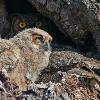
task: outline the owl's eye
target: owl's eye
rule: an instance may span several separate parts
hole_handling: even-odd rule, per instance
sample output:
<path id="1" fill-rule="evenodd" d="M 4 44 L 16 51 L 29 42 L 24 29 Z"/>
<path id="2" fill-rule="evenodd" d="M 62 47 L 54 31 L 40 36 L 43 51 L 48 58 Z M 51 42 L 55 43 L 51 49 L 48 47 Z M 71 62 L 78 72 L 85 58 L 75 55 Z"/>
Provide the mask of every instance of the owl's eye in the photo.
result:
<path id="1" fill-rule="evenodd" d="M 43 43 L 43 36 L 41 35 L 33 35 L 33 38 L 32 39 L 34 43 L 39 44 Z"/>
<path id="2" fill-rule="evenodd" d="M 43 41 L 43 37 L 39 36 L 38 35 L 35 39 L 37 43 L 41 43 Z"/>
<path id="3" fill-rule="evenodd" d="M 36 22 L 36 27 L 38 27 L 38 28 L 42 26 L 42 22 L 38 21 L 40 22 Z"/>
<path id="4" fill-rule="evenodd" d="M 21 27 L 22 29 L 26 27 L 26 23 L 24 22 L 20 22 L 19 25 L 20 29 Z"/>

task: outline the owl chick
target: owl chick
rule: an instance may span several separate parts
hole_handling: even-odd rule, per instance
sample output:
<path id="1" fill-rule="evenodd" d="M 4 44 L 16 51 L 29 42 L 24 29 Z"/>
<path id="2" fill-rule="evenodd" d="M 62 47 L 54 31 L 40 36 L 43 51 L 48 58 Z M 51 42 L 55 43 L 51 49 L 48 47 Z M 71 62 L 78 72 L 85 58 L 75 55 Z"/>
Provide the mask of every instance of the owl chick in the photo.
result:
<path id="1" fill-rule="evenodd" d="M 7 70 L 10 82 L 13 84 L 17 84 L 18 85 L 20 90 L 26 90 L 26 81 L 28 80 L 32 82 L 32 83 L 35 82 L 42 69 L 45 69 L 43 68 L 47 67 L 49 61 L 49 57 L 51 52 L 50 43 L 52 41 L 52 37 L 46 32 L 40 29 L 34 28 L 28 28 L 30 29 L 26 29 L 19 33 L 15 36 L 14 37 L 9 39 L 10 40 L 0 39 L 0 69 L 4 68 L 5 69 Z"/>

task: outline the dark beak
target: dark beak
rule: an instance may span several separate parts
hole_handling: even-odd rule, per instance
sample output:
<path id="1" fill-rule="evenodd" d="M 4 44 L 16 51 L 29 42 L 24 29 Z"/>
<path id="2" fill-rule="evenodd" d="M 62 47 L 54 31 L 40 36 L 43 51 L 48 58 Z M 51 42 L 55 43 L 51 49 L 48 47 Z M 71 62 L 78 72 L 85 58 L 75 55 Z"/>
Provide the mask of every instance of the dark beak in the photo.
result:
<path id="1" fill-rule="evenodd" d="M 50 43 L 46 43 L 45 45 L 44 43 L 44 50 L 46 51 L 50 50 L 48 51 L 51 51 L 51 48 Z"/>

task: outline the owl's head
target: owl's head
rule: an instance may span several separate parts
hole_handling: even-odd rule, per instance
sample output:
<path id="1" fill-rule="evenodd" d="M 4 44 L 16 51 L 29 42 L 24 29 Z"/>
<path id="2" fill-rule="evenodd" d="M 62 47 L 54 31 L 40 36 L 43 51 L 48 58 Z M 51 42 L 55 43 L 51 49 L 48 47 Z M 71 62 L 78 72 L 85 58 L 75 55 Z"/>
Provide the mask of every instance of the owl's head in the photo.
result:
<path id="1" fill-rule="evenodd" d="M 35 47 L 38 49 L 44 48 L 45 51 L 50 50 L 51 50 L 50 43 L 51 45 L 52 37 L 45 31 L 40 29 L 34 28 L 33 30 L 32 37 L 32 41 Z"/>
<path id="2" fill-rule="evenodd" d="M 26 29 L 19 33 L 13 38 L 11 39 L 14 41 L 16 41 L 14 42 L 23 47 L 26 47 L 24 46 L 35 49 L 37 51 L 51 51 L 51 47 L 50 46 L 52 39 L 52 37 L 45 31 L 38 28 L 28 28 L 30 29 Z"/>
<path id="3" fill-rule="evenodd" d="M 47 28 L 46 27 L 46 23 L 45 18 L 40 15 L 41 14 L 35 13 L 32 13 L 28 14 L 15 14 L 10 16 L 11 29 L 10 30 L 12 35 L 10 36 L 12 37 L 16 34 L 24 29 L 29 28 L 35 27 L 43 29 Z"/>

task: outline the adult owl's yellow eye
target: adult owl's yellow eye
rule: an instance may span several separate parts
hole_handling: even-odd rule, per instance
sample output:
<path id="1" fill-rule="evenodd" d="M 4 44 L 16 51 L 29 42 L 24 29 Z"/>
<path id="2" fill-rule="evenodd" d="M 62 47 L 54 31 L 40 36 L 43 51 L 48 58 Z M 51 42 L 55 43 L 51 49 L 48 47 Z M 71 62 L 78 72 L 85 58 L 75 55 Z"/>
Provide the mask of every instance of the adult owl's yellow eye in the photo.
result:
<path id="1" fill-rule="evenodd" d="M 42 26 L 42 22 L 38 21 L 40 22 L 36 22 L 36 27 L 38 27 L 38 28 Z"/>
<path id="2" fill-rule="evenodd" d="M 26 27 L 26 23 L 24 22 L 20 22 L 19 25 L 20 28 L 25 28 Z"/>

